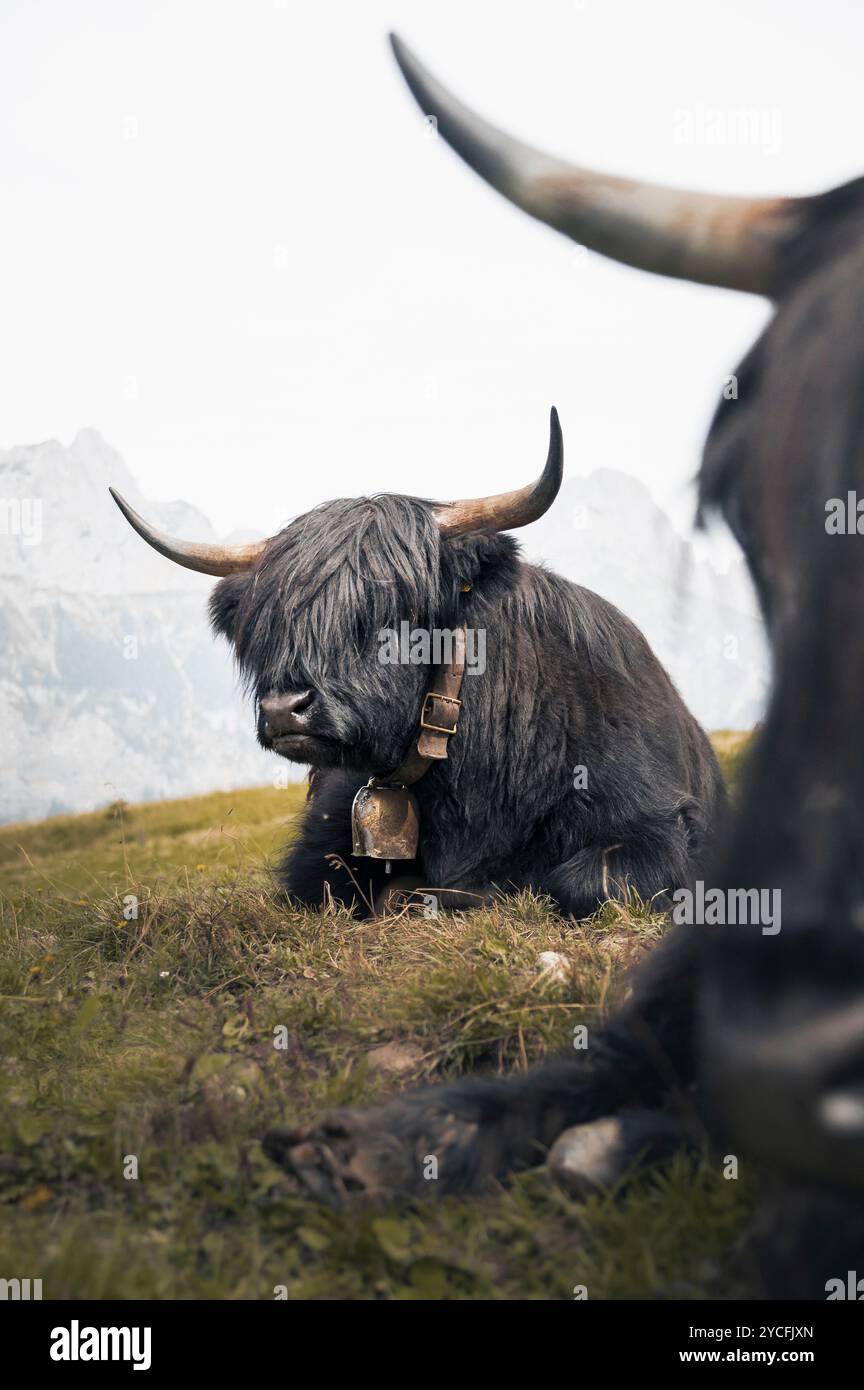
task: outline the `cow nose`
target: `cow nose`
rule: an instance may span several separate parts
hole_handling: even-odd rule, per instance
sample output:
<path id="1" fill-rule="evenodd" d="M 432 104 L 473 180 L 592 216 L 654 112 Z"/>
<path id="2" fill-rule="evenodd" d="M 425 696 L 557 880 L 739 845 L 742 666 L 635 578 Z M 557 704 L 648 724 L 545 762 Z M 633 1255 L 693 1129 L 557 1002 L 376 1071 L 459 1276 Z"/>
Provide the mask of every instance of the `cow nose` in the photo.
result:
<path id="1" fill-rule="evenodd" d="M 264 722 L 264 732 L 267 737 L 276 738 L 293 733 L 302 733 L 308 731 L 310 712 L 316 693 L 310 689 L 274 695 L 269 695 L 261 700 L 260 707 Z"/>

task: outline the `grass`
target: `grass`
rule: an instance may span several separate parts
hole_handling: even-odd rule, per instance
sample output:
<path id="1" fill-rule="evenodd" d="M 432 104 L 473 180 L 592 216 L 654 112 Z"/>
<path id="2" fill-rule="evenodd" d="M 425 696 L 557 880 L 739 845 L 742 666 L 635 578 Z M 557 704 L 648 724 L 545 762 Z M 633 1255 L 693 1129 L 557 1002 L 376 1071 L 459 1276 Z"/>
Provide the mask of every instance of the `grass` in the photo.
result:
<path id="1" fill-rule="evenodd" d="M 579 1284 L 595 1298 L 701 1298 L 747 1294 L 749 1275 L 739 1256 L 750 1216 L 750 1183 L 725 1181 L 718 1156 L 690 1159 L 579 1204 L 564 1198 L 537 1170 L 480 1199 L 328 1210 L 302 1198 L 261 1150 L 260 1135 L 272 1123 L 315 1115 L 325 1105 L 366 1103 L 422 1079 L 444 1079 L 476 1068 L 516 1071 L 570 1041 L 574 1023 L 596 1020 L 623 987 L 625 969 L 661 936 L 666 922 L 643 907 L 606 907 L 588 924 L 565 923 L 541 900 L 525 894 L 501 907 L 428 919 L 405 916 L 364 924 L 343 913 L 288 912 L 274 899 L 266 863 L 290 836 L 305 789 L 255 790 L 107 811 L 0 829 L 0 1044 L 6 1059 L 0 1084 L 1 1276 L 42 1278 L 45 1298 L 480 1298 L 572 1298 Z M 560 951 L 567 959 L 567 980 L 559 984 L 537 969 L 542 950 Z M 382 1043 L 411 1044 L 405 1073 L 381 1069 Z M 724 763 L 735 773 L 745 739 L 721 736 Z"/>

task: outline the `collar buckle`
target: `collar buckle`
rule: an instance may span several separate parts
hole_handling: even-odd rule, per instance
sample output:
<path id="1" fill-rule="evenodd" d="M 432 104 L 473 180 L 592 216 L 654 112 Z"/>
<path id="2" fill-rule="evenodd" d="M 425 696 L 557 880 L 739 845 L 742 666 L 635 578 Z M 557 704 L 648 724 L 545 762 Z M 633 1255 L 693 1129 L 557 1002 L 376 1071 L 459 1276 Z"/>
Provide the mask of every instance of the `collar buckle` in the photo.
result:
<path id="1" fill-rule="evenodd" d="M 443 694 L 433 691 L 428 691 L 425 695 L 421 709 L 420 726 L 422 730 L 438 732 L 451 736 L 457 732 L 458 713 L 462 703 L 457 697 Z M 452 712 L 453 723 L 451 727 L 431 722 L 429 715 L 429 703 L 433 700 L 442 701 L 453 707 Z"/>

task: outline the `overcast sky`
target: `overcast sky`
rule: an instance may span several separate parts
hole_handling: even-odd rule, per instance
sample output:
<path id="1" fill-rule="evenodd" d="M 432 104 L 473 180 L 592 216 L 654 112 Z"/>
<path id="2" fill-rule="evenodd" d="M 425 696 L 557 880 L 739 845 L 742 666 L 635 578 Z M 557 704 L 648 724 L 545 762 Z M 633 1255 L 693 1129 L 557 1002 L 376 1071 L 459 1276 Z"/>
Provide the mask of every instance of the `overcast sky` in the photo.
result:
<path id="1" fill-rule="evenodd" d="M 605 170 L 724 192 L 815 192 L 864 169 L 861 70 L 864 6 L 853 0 L 728 0 L 721 5 L 681 0 L 481 0 L 309 0 L 0 0 L 0 305 L 0 448 L 96 428 L 122 452 L 147 494 L 197 503 L 223 532 L 242 524 L 268 531 L 325 498 L 381 490 L 429 494 L 433 468 L 438 495 L 472 494 L 517 485 L 537 473 L 545 455 L 548 406 L 557 403 L 564 428 L 568 473 L 613 465 L 638 474 L 684 526 L 702 438 L 722 382 L 768 313 L 759 299 L 651 278 L 584 253 L 501 201 L 427 129 L 391 59 L 385 33 L 395 26 L 439 76 L 480 111 L 535 144 Z M 760 112 L 756 140 L 706 143 L 716 112 Z"/>

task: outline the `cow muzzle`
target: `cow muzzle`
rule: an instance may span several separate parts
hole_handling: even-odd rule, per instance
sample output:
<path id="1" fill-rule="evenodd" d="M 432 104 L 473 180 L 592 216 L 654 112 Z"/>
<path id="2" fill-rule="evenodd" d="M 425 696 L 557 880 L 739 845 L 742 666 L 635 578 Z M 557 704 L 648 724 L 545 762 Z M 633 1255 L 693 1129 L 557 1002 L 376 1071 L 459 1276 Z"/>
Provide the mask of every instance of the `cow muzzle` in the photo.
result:
<path id="1" fill-rule="evenodd" d="M 260 714 L 264 739 L 275 744 L 283 739 L 298 736 L 307 736 L 314 732 L 311 727 L 316 693 L 310 689 L 285 693 L 269 695 L 260 700 Z"/>

